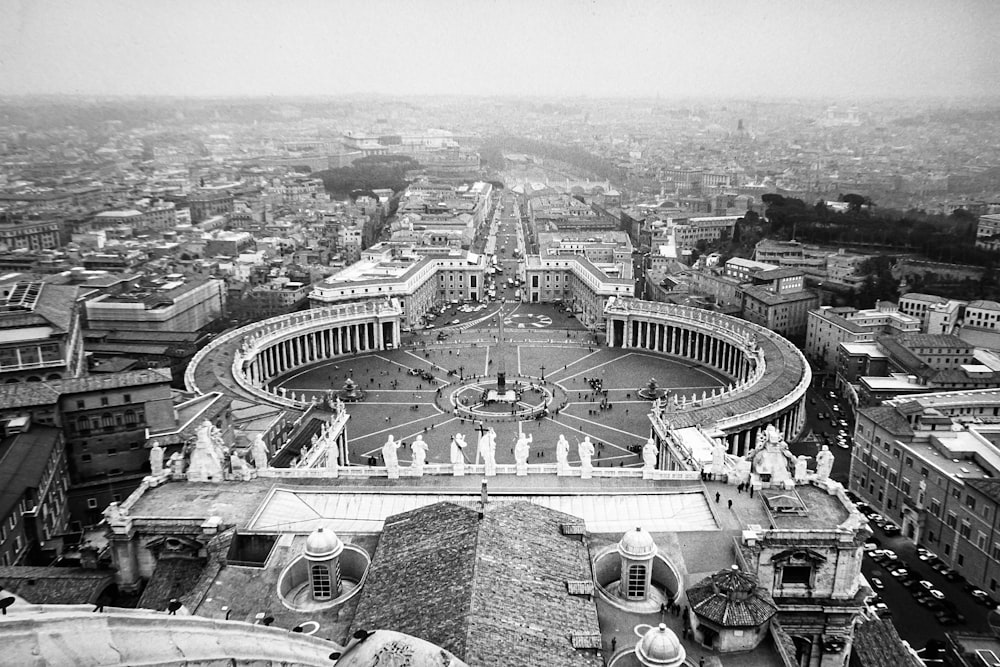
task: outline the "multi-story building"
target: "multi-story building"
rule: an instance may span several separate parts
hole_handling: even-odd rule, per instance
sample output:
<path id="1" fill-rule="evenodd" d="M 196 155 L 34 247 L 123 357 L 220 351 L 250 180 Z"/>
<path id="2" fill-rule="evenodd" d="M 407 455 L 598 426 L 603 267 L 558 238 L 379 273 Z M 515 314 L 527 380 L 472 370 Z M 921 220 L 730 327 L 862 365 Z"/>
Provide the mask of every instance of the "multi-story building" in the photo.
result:
<path id="1" fill-rule="evenodd" d="M 814 292 L 804 289 L 804 277 L 800 271 L 784 268 L 754 271 L 749 277 L 749 284 L 741 284 L 741 317 L 792 339 L 805 338 L 808 312 L 819 306 L 819 296 Z"/>
<path id="2" fill-rule="evenodd" d="M 609 298 L 616 296 L 633 296 L 634 287 L 631 278 L 622 275 L 620 264 L 597 265 L 582 255 L 545 256 L 529 255 L 525 261 L 525 298 L 532 303 L 553 303 L 560 302 L 568 305 L 584 325 L 590 327 L 599 327 L 604 319 L 604 308 Z M 624 266 L 631 266 L 628 261 Z"/>
<path id="3" fill-rule="evenodd" d="M 934 295 L 910 292 L 900 296 L 898 304 L 899 311 L 903 314 L 920 319 L 922 332 L 929 333 L 929 326 L 930 314 L 934 309 L 946 306 L 950 303 L 948 299 Z M 950 332 L 935 331 L 931 333 L 952 333 Z"/>
<path id="4" fill-rule="evenodd" d="M 969 582 L 995 593 L 1000 585 L 1000 489 L 996 480 L 1000 473 L 1000 390 L 982 390 L 928 394 L 896 398 L 878 406 L 858 410 L 850 472 L 850 488 L 883 514 L 900 523 L 904 536 L 934 552 Z"/>
<path id="5" fill-rule="evenodd" d="M 20 564 L 41 549 L 45 541 L 66 531 L 69 517 L 67 495 L 69 482 L 63 433 L 58 428 L 31 423 L 29 416 L 0 419 L 0 496 L 0 567 Z"/>
<path id="6" fill-rule="evenodd" d="M 404 326 L 420 326 L 422 317 L 435 305 L 455 301 L 479 301 L 483 299 L 486 264 L 485 257 L 453 249 L 425 249 L 420 252 L 436 254 L 417 254 L 416 249 L 406 250 L 383 242 L 364 251 L 361 260 L 347 267 L 314 286 L 309 302 L 315 307 L 329 304 L 398 298 L 403 310 Z"/>
<path id="7" fill-rule="evenodd" d="M 542 233 L 538 235 L 539 251 L 540 256 L 549 257 L 576 255 L 583 255 L 592 262 L 599 265 L 603 264 L 618 265 L 628 274 L 621 277 L 632 277 L 632 255 L 633 247 L 627 233 L 618 231 L 605 231 L 603 232 L 582 232 Z"/>
<path id="8" fill-rule="evenodd" d="M 976 346 L 1000 351 L 1000 306 L 997 302 L 986 300 L 977 300 L 969 303 L 964 309 L 964 316 L 961 320 L 961 325 L 956 334 L 965 341 Z M 957 313 L 954 321 L 958 321 L 959 316 Z"/>
<path id="9" fill-rule="evenodd" d="M 127 287 L 116 294 L 106 293 L 84 303 L 88 329 L 124 329 L 140 331 L 195 332 L 206 327 L 224 313 L 226 294 L 224 281 L 216 279 L 188 278 L 178 274 L 171 274 L 161 278 L 136 278 Z"/>
<path id="10" fill-rule="evenodd" d="M 80 333 L 80 309 L 77 303 L 77 287 L 36 282 L 15 282 L 0 285 L 0 382 L 32 382 L 78 376 L 84 371 L 83 350 L 83 339 Z"/>
<path id="11" fill-rule="evenodd" d="M 809 312 L 807 316 L 806 342 L 804 351 L 808 357 L 830 371 L 837 366 L 838 344 L 845 343 L 874 342 L 879 336 L 903 333 L 920 333 L 920 322 L 916 318 L 903 314 L 891 302 L 880 302 L 875 309 L 834 308 L 827 306 Z"/>
<path id="12" fill-rule="evenodd" d="M 186 198 L 186 202 L 190 210 L 190 216 L 193 224 L 197 224 L 210 218 L 218 216 L 226 216 L 233 211 L 234 195 L 227 186 L 219 188 L 203 188 L 189 194 Z"/>
<path id="13" fill-rule="evenodd" d="M 36 251 L 46 249 L 54 249 L 63 246 L 64 223 L 62 219 L 46 218 L 41 219 L 31 218 L 16 218 L 9 214 L 0 213 L 0 251 L 27 250 Z"/>
<path id="14" fill-rule="evenodd" d="M 245 252 L 252 251 L 255 246 L 255 238 L 252 233 L 246 232 L 214 231 L 204 239 L 205 244 L 203 252 L 205 257 L 226 256 L 235 257 Z"/>
<path id="15" fill-rule="evenodd" d="M 125 496 L 141 481 L 149 455 L 144 448 L 148 432 L 173 428 L 175 424 L 169 370 L 151 369 L 25 384 L 0 385 L 0 418 L 28 418 L 35 423 L 59 428 L 65 437 L 67 462 L 72 485 L 70 510 L 74 520 L 95 524 L 100 510 L 117 495 Z"/>
<path id="16" fill-rule="evenodd" d="M 682 250 L 689 250 L 695 248 L 699 242 L 704 241 L 710 243 L 717 241 L 724 237 L 730 238 L 739 216 L 715 216 L 713 217 L 691 217 L 684 221 L 669 225 L 668 229 L 673 238 L 675 246 Z"/>
<path id="17" fill-rule="evenodd" d="M 979 216 L 976 237 L 976 247 L 992 250 L 996 250 L 1000 249 L 1000 214 L 988 214 Z"/>

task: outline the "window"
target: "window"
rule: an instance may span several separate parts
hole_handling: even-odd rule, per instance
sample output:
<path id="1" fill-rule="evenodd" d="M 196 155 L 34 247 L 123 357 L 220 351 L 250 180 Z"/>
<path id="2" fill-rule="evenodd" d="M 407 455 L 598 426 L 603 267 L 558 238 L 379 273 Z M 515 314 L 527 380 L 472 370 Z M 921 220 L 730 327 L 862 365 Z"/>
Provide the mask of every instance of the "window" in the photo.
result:
<path id="1" fill-rule="evenodd" d="M 311 567 L 313 598 L 319 600 L 329 600 L 332 596 L 332 590 L 330 574 L 328 568 L 323 565 L 314 565 Z"/>
<path id="2" fill-rule="evenodd" d="M 107 396 L 102 396 L 100 400 L 101 406 L 105 406 L 109 405 L 109 400 Z"/>
<path id="3" fill-rule="evenodd" d="M 109 448 L 107 451 L 107 456 L 112 457 L 116 456 L 117 452 L 116 448 Z"/>
<path id="4" fill-rule="evenodd" d="M 76 404 L 77 409 L 84 409 L 85 407 L 85 402 L 82 400 L 78 400 L 77 399 Z"/>
<path id="5" fill-rule="evenodd" d="M 960 533 L 961 537 L 968 539 L 971 533 L 971 525 L 966 521 L 962 521 L 960 529 Z"/>
<path id="6" fill-rule="evenodd" d="M 645 575 L 646 569 L 644 564 L 635 564 L 628 567 L 627 597 L 630 599 L 640 598 L 645 598 Z"/>
<path id="7" fill-rule="evenodd" d="M 947 515 L 946 522 L 947 526 L 954 529 L 957 523 L 957 518 L 955 514 L 949 511 Z"/>
<path id="8" fill-rule="evenodd" d="M 97 499 L 92 497 L 87 499 L 87 507 L 91 509 L 96 509 L 97 507 Z"/>
<path id="9" fill-rule="evenodd" d="M 810 586 L 812 577 L 812 567 L 807 565 L 785 565 L 782 569 L 782 573 L 781 580 L 782 586 L 793 585 L 801 585 Z"/>
<path id="10" fill-rule="evenodd" d="M 962 554 L 958 554 L 957 557 L 957 564 L 960 566 L 964 564 L 964 555 Z"/>
<path id="11" fill-rule="evenodd" d="M 124 394 L 123 399 L 124 403 L 131 403 L 131 395 L 129 394 Z"/>
<path id="12" fill-rule="evenodd" d="M 966 507 L 972 510 L 974 510 L 976 506 L 976 499 L 971 495 L 967 495 L 965 501 Z"/>
<path id="13" fill-rule="evenodd" d="M 92 458 L 91 454 L 85 453 L 81 455 L 81 461 L 85 463 L 87 463 L 91 462 Z"/>
<path id="14" fill-rule="evenodd" d="M 987 538 L 986 534 L 980 531 L 977 535 L 977 544 L 978 548 L 985 551 Z"/>
<path id="15" fill-rule="evenodd" d="M 950 555 L 952 548 L 950 543 L 945 543 L 944 546 L 944 551 L 945 555 Z"/>
<path id="16" fill-rule="evenodd" d="M 906 466 L 912 468 L 913 466 L 913 461 L 912 457 L 908 456 L 905 458 L 905 462 Z"/>

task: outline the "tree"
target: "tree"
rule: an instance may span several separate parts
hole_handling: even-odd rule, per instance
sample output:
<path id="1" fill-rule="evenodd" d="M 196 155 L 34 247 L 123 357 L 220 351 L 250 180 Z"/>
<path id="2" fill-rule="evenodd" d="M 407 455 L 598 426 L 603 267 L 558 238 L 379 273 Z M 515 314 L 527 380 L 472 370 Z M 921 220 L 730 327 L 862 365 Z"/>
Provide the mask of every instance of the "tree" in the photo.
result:
<path id="1" fill-rule="evenodd" d="M 859 213 L 866 202 L 866 198 L 858 194 L 850 193 L 841 196 L 841 201 L 848 204 L 852 212 Z"/>

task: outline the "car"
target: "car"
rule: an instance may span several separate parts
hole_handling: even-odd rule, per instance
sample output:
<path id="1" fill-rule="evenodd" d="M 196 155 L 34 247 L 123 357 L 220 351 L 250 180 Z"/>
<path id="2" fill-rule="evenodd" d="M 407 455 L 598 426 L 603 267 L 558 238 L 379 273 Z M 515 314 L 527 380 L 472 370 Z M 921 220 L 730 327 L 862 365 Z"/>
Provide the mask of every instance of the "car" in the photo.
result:
<path id="1" fill-rule="evenodd" d="M 899 535 L 901 531 L 900 527 L 892 521 L 886 521 L 882 523 L 881 527 L 883 531 L 886 535 L 890 536 Z"/>
<path id="2" fill-rule="evenodd" d="M 937 589 L 932 588 L 928 591 L 931 596 L 938 600 L 943 600 L 945 597 L 944 593 Z"/>
<path id="3" fill-rule="evenodd" d="M 920 580 L 919 583 L 924 589 L 929 590 L 933 589 L 935 585 L 931 582 L 927 580 Z"/>
<path id="4" fill-rule="evenodd" d="M 864 551 L 870 553 L 874 551 L 879 549 L 880 547 L 878 543 L 873 541 L 867 541 L 863 546 Z"/>
<path id="5" fill-rule="evenodd" d="M 832 406 L 832 410 L 835 412 L 839 413 L 840 411 L 840 406 L 835 404 L 835 405 Z"/>
<path id="6" fill-rule="evenodd" d="M 884 587 L 884 582 L 880 578 L 876 577 L 872 577 L 870 580 L 871 585 L 877 590 L 882 590 Z"/>
<path id="7" fill-rule="evenodd" d="M 450 325 L 456 325 L 460 324 L 460 320 L 458 319 L 454 319 L 449 322 Z"/>
<path id="8" fill-rule="evenodd" d="M 891 616 L 891 611 L 886 603 L 880 602 L 873 605 L 872 607 L 877 614 L 882 617 Z"/>
<path id="9" fill-rule="evenodd" d="M 930 551 L 921 547 L 917 549 L 918 557 L 921 561 L 930 561 L 937 558 L 937 555 Z"/>
<path id="10" fill-rule="evenodd" d="M 908 575 L 909 575 L 909 570 L 904 567 L 898 567 L 889 571 L 890 575 L 895 578 L 900 579 Z"/>
<path id="11" fill-rule="evenodd" d="M 993 605 L 993 601 L 991 597 L 984 591 L 977 588 L 973 590 L 972 589 L 971 594 L 974 599 L 981 604 L 988 605 Z"/>

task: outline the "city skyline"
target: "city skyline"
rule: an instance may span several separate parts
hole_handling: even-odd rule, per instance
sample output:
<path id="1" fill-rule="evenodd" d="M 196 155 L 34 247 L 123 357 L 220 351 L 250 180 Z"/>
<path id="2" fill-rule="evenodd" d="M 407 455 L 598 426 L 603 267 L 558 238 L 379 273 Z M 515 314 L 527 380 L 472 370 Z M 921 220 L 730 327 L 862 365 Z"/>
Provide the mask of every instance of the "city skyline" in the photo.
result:
<path id="1" fill-rule="evenodd" d="M 1000 77 L 1000 53 L 990 37 L 1000 25 L 1000 6 L 987 0 L 890 2 L 871 7 L 862 2 L 722 2 L 707 6 L 691 2 L 547 2 L 536 5 L 518 0 L 472 5 L 443 1 L 354 3 L 300 2 L 293 6 L 269 1 L 196 3 L 184 2 L 133 4 L 103 0 L 81 2 L 1 0 L 0 13 L 0 94 L 27 94 L 214 96 L 313 96 L 365 94 L 412 95 L 430 94 L 618 97 L 837 96 L 850 100 L 878 96 L 991 96 Z"/>

